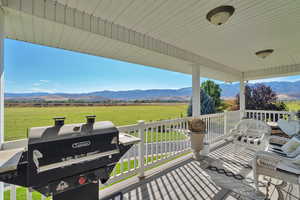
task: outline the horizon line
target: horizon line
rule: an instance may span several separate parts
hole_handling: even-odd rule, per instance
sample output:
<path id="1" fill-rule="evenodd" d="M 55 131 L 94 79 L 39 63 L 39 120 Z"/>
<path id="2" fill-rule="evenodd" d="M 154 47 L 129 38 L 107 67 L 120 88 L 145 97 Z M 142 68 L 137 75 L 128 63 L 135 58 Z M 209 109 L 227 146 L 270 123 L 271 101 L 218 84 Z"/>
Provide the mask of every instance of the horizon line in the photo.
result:
<path id="1" fill-rule="evenodd" d="M 31 94 L 38 93 L 57 94 L 85 94 L 97 92 L 106 92 L 104 91 L 111 92 L 119 92 L 134 91 L 138 91 L 157 90 L 178 90 L 182 89 L 191 88 L 192 86 L 188 87 L 174 88 L 158 88 L 140 89 L 135 89 L 117 90 L 111 89 L 97 90 L 86 92 L 67 92 L 69 91 L 63 92 L 58 92 L 42 91 L 31 91 L 15 92 L 5 91 L 4 94 Z M 269 81 L 249 83 L 247 81 L 247 84 L 256 84 L 265 83 L 269 83 L 273 82 L 274 83 L 279 82 L 292 83 L 299 82 L 300 80 L 296 80 L 292 81 Z M 239 84 L 239 82 L 228 83 L 224 82 L 217 85 L 232 85 Z"/>

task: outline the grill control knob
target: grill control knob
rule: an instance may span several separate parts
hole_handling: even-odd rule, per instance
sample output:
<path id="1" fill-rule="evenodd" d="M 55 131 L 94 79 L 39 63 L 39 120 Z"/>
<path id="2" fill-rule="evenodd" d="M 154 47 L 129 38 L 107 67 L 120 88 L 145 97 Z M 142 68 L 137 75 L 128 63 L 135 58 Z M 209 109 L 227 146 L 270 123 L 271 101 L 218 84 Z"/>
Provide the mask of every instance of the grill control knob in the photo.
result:
<path id="1" fill-rule="evenodd" d="M 78 182 L 81 186 L 82 185 L 86 183 L 87 182 L 87 178 L 83 176 L 81 176 L 80 178 L 79 176 Z"/>

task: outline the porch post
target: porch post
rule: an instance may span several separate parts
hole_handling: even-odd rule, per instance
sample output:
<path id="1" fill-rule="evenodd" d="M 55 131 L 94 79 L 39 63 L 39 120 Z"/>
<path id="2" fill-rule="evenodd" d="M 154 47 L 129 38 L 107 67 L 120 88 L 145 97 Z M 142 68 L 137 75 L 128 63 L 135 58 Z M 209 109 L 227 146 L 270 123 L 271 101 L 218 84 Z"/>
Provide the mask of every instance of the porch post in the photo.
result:
<path id="1" fill-rule="evenodd" d="M 240 118 L 242 119 L 245 115 L 245 106 L 246 108 L 245 103 L 245 86 L 244 75 L 243 73 L 240 81 Z"/>
<path id="2" fill-rule="evenodd" d="M 196 65 L 193 65 L 192 68 L 192 115 L 193 117 L 197 117 L 201 115 L 201 111 L 200 94 L 200 67 Z"/>
<path id="3" fill-rule="evenodd" d="M 4 12 L 2 8 L 0 8 L 0 149 L 2 148 L 2 144 L 4 141 L 4 54 L 3 56 L 4 50 L 4 33 L 5 35 L 4 28 Z M 3 200 L 4 198 L 4 187 L 3 183 L 0 182 L 0 200 Z"/>

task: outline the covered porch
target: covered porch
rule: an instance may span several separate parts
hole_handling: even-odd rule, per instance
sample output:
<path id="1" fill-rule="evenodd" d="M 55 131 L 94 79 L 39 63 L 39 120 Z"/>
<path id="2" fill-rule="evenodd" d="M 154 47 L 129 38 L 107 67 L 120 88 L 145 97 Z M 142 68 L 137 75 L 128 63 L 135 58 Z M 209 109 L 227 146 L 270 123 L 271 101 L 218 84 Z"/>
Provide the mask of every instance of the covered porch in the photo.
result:
<path id="1" fill-rule="evenodd" d="M 2 150 L 26 145 L 27 140 L 13 141 L 4 141 L 4 64 L 4 38 L 8 38 L 99 56 L 140 64 L 192 75 L 193 97 L 193 117 L 203 118 L 207 125 L 207 140 L 214 150 L 210 155 L 214 158 L 220 158 L 220 152 L 226 152 L 225 158 L 235 159 L 226 140 L 230 137 L 229 131 L 243 117 L 267 121 L 289 118 L 294 113 L 277 111 L 261 111 L 245 110 L 245 83 L 250 80 L 295 75 L 300 75 L 300 45 L 297 41 L 300 30 L 298 24 L 300 4 L 296 1 L 222 1 L 155 1 L 134 1 L 93 0 L 88 3 L 84 1 L 48 0 L 1 0 L 0 20 L 0 146 Z M 205 170 L 200 167 L 198 163 L 189 158 L 190 144 L 186 134 L 188 118 L 183 118 L 149 123 L 140 122 L 129 126 L 119 127 L 120 131 L 139 136 L 143 142 L 133 147 L 122 159 L 112 175 L 109 184 L 136 175 L 142 177 L 146 175 L 146 179 L 137 182 L 136 177 L 106 188 L 100 191 L 102 196 L 120 194 L 129 199 L 159 198 L 180 199 L 190 198 L 199 199 L 208 197 L 212 199 L 238 199 L 235 193 L 219 186 L 207 179 Z M 240 110 L 234 111 L 201 116 L 200 94 L 200 76 L 228 82 L 240 82 Z M 217 26 L 209 21 L 206 16 L 209 11 L 219 6 L 229 4 L 235 8 L 233 15 L 224 24 Z M 0 184 L 0 200 L 2 200 L 4 192 L 12 200 L 17 199 L 17 187 Z M 163 165 L 155 169 L 167 170 L 147 177 L 148 169 L 173 159 L 177 159 L 168 163 L 169 169 L 164 169 Z M 264 59 L 257 57 L 256 52 L 272 49 L 272 54 Z M 247 153 L 237 161 L 249 165 L 251 154 Z M 228 162 L 228 168 L 232 170 L 242 170 L 241 166 Z M 299 192 L 292 191 L 290 197 L 295 199 L 299 198 Z M 172 179 L 179 181 L 190 186 L 178 185 Z M 32 193 L 27 190 L 27 199 L 32 199 Z M 125 183 L 132 183 L 132 187 L 124 187 Z M 278 197 L 274 192 L 271 196 L 274 200 Z M 188 157 L 176 158 L 184 153 Z M 216 147 L 220 142 L 227 143 Z"/>

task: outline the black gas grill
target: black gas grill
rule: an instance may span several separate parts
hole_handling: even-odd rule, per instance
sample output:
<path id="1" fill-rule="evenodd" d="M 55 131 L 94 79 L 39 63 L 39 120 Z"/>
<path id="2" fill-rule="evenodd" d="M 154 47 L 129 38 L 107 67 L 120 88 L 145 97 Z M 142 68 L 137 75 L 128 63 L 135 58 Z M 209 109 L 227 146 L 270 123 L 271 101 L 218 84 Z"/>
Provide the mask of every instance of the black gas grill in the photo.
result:
<path id="1" fill-rule="evenodd" d="M 87 116 L 87 122 L 83 124 L 72 124 L 64 125 L 65 118 L 55 118 L 55 125 L 48 127 L 39 127 L 29 129 L 28 137 L 28 146 L 23 148 L 19 148 L 0 151 L 0 181 L 31 188 L 41 193 L 46 196 L 53 196 L 53 200 L 77 200 L 81 199 L 92 200 L 98 200 L 99 186 L 99 181 L 104 184 L 109 178 L 109 176 L 115 166 L 120 159 L 130 148 L 135 143 L 139 142 L 139 138 L 119 132 L 112 122 L 107 121 L 101 122 L 95 122 L 95 116 Z"/>

